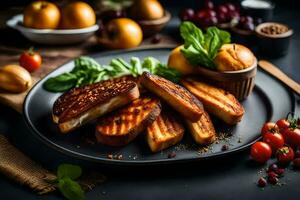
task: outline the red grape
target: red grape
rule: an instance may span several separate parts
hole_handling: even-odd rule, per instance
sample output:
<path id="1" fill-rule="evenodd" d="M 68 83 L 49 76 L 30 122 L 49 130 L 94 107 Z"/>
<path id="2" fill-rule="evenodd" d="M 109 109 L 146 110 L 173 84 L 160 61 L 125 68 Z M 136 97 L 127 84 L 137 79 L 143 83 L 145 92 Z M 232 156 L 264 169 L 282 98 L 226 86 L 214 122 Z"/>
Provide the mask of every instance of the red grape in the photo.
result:
<path id="1" fill-rule="evenodd" d="M 227 17 L 224 13 L 219 13 L 218 15 L 218 19 L 219 23 L 223 23 L 228 22 Z"/>
<path id="2" fill-rule="evenodd" d="M 193 21 L 195 16 L 195 14 L 194 10 L 190 8 L 185 8 L 187 9 L 183 9 L 180 14 L 180 19 L 183 21 Z"/>
<path id="3" fill-rule="evenodd" d="M 212 1 L 210 0 L 206 0 L 205 3 L 205 8 L 210 9 L 214 9 L 214 5 Z"/>
<path id="4" fill-rule="evenodd" d="M 216 12 L 213 10 L 210 9 L 206 10 L 206 17 L 210 18 L 211 17 L 216 17 Z"/>
<path id="5" fill-rule="evenodd" d="M 219 5 L 217 8 L 218 14 L 225 14 L 225 16 L 228 12 L 228 8 L 227 7 L 223 5 Z"/>
<path id="6" fill-rule="evenodd" d="M 225 5 L 230 13 L 232 11 L 237 11 L 236 6 L 234 4 L 230 3 L 226 3 Z"/>

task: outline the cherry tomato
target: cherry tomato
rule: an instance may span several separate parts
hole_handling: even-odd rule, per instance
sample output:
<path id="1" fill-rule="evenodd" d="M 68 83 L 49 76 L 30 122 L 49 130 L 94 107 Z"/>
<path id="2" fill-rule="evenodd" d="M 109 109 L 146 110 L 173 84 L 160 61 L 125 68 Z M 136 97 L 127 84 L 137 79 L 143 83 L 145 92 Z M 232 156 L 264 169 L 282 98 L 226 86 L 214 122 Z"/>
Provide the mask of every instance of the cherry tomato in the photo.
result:
<path id="1" fill-rule="evenodd" d="M 276 122 L 276 123 L 280 131 L 282 131 L 288 128 L 289 128 L 290 124 L 289 120 L 285 119 L 281 119 Z"/>
<path id="2" fill-rule="evenodd" d="M 291 146 L 294 147 L 300 147 L 300 129 L 298 128 L 289 128 L 282 131 L 282 134 L 285 141 L 285 143 L 286 143 Z"/>
<path id="3" fill-rule="evenodd" d="M 286 147 L 282 147 L 277 150 L 276 156 L 279 164 L 284 165 L 286 165 L 290 163 L 294 158 L 294 152 L 292 148 L 285 146 Z"/>
<path id="4" fill-rule="evenodd" d="M 29 50 L 21 54 L 20 59 L 19 57 L 19 62 L 20 66 L 24 67 L 27 71 L 32 72 L 36 70 L 41 67 L 42 59 L 39 53 L 34 52 L 32 48 L 29 49 Z"/>
<path id="5" fill-rule="evenodd" d="M 263 142 L 267 143 L 271 148 L 273 153 L 275 154 L 278 149 L 284 146 L 284 139 L 282 135 L 278 132 L 272 133 L 274 132 L 266 132 L 263 137 Z"/>
<path id="6" fill-rule="evenodd" d="M 268 132 L 273 132 L 271 133 L 279 132 L 279 129 L 276 123 L 272 122 L 268 122 L 264 124 L 261 130 L 261 133 L 264 138 L 264 134 Z"/>
<path id="7" fill-rule="evenodd" d="M 271 148 L 267 143 L 263 142 L 257 142 L 253 144 L 251 148 L 251 155 L 252 159 L 260 163 L 264 163 L 271 158 L 272 153 L 272 149 Z"/>

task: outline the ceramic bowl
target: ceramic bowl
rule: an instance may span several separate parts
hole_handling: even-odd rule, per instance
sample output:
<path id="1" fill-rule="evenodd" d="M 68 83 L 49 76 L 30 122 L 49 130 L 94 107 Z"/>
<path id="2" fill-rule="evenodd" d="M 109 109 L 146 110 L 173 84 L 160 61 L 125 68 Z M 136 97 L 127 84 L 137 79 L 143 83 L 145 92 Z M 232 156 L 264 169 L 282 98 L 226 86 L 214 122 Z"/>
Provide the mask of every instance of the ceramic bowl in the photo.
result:
<path id="1" fill-rule="evenodd" d="M 98 29 L 98 25 L 94 25 L 90 27 L 78 29 L 36 29 L 28 28 L 23 26 L 23 16 L 24 15 L 20 14 L 15 16 L 8 20 L 6 24 L 10 27 L 19 31 L 29 40 L 33 42 L 41 44 L 54 45 L 59 45 L 72 44 L 82 42 L 84 41 L 94 34 Z"/>
<path id="2" fill-rule="evenodd" d="M 287 26 L 287 25 L 275 22 L 266 22 L 261 24 L 256 27 L 255 31 L 258 41 L 257 41 L 260 53 L 266 56 L 275 58 L 278 57 L 286 55 L 288 52 L 289 45 L 290 43 L 290 39 L 293 34 L 293 30 Z M 281 34 L 271 35 L 265 34 L 260 30 L 267 26 L 274 25 L 272 24 L 284 26 L 288 28 L 288 31 Z"/>

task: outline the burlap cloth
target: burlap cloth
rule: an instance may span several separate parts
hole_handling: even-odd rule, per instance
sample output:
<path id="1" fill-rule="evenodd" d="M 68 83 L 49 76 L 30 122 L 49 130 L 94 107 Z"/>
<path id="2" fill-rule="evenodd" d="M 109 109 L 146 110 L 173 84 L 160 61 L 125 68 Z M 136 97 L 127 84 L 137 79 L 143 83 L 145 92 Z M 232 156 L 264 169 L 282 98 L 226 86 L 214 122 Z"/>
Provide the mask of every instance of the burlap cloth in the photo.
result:
<path id="1" fill-rule="evenodd" d="M 8 141 L 4 136 L 0 134 L 0 172 L 9 178 L 21 184 L 29 187 L 38 193 L 43 194 L 57 190 L 52 183 L 51 185 L 47 180 L 52 180 L 56 178 L 55 174 L 43 168 L 17 149 L 11 144 Z M 32 74 L 33 81 L 36 82 L 54 69 L 67 61 L 84 54 L 87 54 L 92 52 L 99 51 L 99 49 L 96 43 L 96 39 L 92 37 L 86 42 L 80 45 L 63 47 L 56 46 L 48 47 L 39 46 L 37 49 L 43 57 L 43 63 L 41 68 Z M 24 38 L 19 35 L 10 41 L 2 38 L 8 37 L 12 37 L 10 32 L 3 37 L 0 31 L 0 42 L 3 42 L 0 46 L 0 67 L 7 64 L 18 63 L 18 59 L 20 54 L 32 45 L 28 42 L 24 44 Z M 11 107 L 20 113 L 22 113 L 22 107 L 25 96 L 27 95 L 28 91 L 20 94 L 13 94 L 1 91 L 0 92 L 0 102 Z M 104 181 L 104 176 L 97 173 L 93 173 L 87 175 L 80 180 L 80 184 L 86 189 L 90 189 L 100 182 Z M 151 44 L 151 38 L 144 41 L 140 48 L 167 46 L 173 46 L 177 43 L 170 37 L 166 36 L 162 36 L 161 42 L 155 45 Z M 22 42 L 18 42 L 18 40 L 22 40 Z M 12 34 L 16 34 L 14 31 Z"/>
<path id="2" fill-rule="evenodd" d="M 0 134 L 0 172 L 12 180 L 17 182 L 22 185 L 25 185 L 35 191 L 39 194 L 43 194 L 55 191 L 56 189 L 55 185 L 51 183 L 57 178 L 55 174 L 47 170 L 32 160 L 12 145 L 5 136 Z M 101 174 L 94 172 L 81 176 L 83 177 L 78 181 L 84 190 L 91 190 L 95 185 L 104 181 L 106 177 Z"/>

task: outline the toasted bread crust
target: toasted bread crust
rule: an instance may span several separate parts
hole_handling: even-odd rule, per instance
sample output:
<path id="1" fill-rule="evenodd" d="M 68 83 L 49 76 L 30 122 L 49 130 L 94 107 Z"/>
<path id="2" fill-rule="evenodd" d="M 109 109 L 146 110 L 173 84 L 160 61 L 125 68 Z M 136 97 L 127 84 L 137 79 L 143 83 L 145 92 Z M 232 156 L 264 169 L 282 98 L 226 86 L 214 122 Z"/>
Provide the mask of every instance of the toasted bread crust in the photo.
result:
<path id="1" fill-rule="evenodd" d="M 149 90 L 157 95 L 163 99 L 171 106 L 185 117 L 192 121 L 196 121 L 199 120 L 203 112 L 204 112 L 202 103 L 187 90 L 179 85 L 173 83 L 161 77 L 151 74 L 147 72 L 144 72 L 141 78 L 141 84 Z"/>
<path id="2" fill-rule="evenodd" d="M 127 144 L 131 141 L 140 133 L 145 130 L 148 125 L 152 123 L 159 115 L 161 111 L 161 105 L 158 99 L 154 98 L 146 97 L 142 97 L 144 98 L 137 99 L 127 106 L 115 112 L 108 116 L 105 116 L 99 119 L 96 129 L 96 133 L 95 135 L 98 142 L 106 145 L 113 146 L 122 146 Z"/>
<path id="3" fill-rule="evenodd" d="M 186 123 L 189 130 L 192 135 L 192 136 L 196 143 L 203 145 L 206 145 L 211 143 L 215 141 L 216 137 L 216 133 L 212 122 L 208 114 L 209 113 L 204 112 L 199 121 L 195 122 L 192 122 L 188 120 L 186 120 Z"/>
<path id="4" fill-rule="evenodd" d="M 205 110 L 221 119 L 228 124 L 233 125 L 239 122 L 242 118 L 244 113 L 244 109 L 237 99 L 231 94 L 225 91 L 224 90 L 191 78 L 186 79 L 180 82 L 192 93 L 204 104 Z"/>
<path id="5" fill-rule="evenodd" d="M 137 87 L 136 83 L 130 81 L 118 80 L 120 79 L 114 80 L 102 81 L 98 83 L 92 84 L 88 86 L 83 86 L 82 88 L 78 88 L 74 90 L 70 93 L 68 92 L 57 99 L 53 107 L 53 114 L 59 117 L 59 123 L 65 122 L 80 115 L 90 109 L 96 106 L 96 105 L 104 103 L 108 101 L 112 98 L 122 94 L 125 94 Z"/>
<path id="6" fill-rule="evenodd" d="M 62 133 L 67 133 L 96 118 L 115 109 L 125 105 L 138 98 L 139 96 L 139 91 L 137 86 L 134 82 L 126 80 L 118 79 L 114 79 L 112 80 L 104 81 L 90 85 L 84 86 L 80 88 L 75 88 L 59 97 L 57 101 L 54 103 L 53 112 L 53 121 L 58 124 L 59 128 Z"/>
<path id="7" fill-rule="evenodd" d="M 146 138 L 149 146 L 152 152 L 157 152 L 167 148 L 179 142 L 182 138 L 184 133 L 184 129 L 182 125 L 178 119 L 174 117 L 174 113 L 162 111 L 161 113 L 152 124 L 147 127 L 147 131 Z"/>

